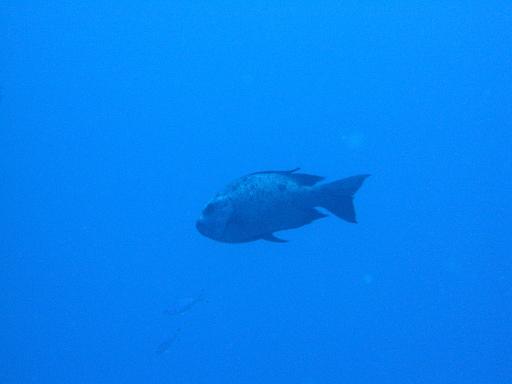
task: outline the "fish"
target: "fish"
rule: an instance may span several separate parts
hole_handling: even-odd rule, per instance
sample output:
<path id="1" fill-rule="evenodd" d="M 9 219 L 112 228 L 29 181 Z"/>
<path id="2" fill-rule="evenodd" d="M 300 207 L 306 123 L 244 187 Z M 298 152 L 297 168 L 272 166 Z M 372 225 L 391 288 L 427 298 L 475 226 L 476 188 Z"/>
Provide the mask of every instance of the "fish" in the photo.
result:
<path id="1" fill-rule="evenodd" d="M 200 303 L 206 301 L 204 293 L 202 292 L 196 297 L 190 297 L 181 299 L 176 301 L 171 305 L 163 311 L 164 314 L 172 316 L 180 315 L 185 313 L 191 310 L 195 306 Z"/>
<path id="2" fill-rule="evenodd" d="M 168 351 L 173 344 L 174 344 L 178 337 L 181 331 L 181 329 L 177 329 L 172 336 L 169 337 L 159 344 L 155 352 L 157 355 L 161 355 Z"/>
<path id="3" fill-rule="evenodd" d="M 230 183 L 207 203 L 196 222 L 196 227 L 200 234 L 216 241 L 227 243 L 242 243 L 261 240 L 284 244 L 287 240 L 277 237 L 274 232 L 298 228 L 329 216 L 317 209 L 322 207 L 339 218 L 351 223 L 357 223 L 353 199 L 355 194 L 369 175 L 365 173 L 326 183 L 320 183 L 325 177 L 298 172 L 299 167 L 291 170 L 281 171 L 260 171 L 243 176 Z"/>

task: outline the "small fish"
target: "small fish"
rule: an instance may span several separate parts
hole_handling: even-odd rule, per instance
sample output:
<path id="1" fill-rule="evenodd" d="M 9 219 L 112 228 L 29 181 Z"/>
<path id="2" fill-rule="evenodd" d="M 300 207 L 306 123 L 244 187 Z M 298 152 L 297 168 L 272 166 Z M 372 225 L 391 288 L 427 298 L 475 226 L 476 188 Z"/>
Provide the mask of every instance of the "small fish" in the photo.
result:
<path id="1" fill-rule="evenodd" d="M 200 303 L 206 300 L 203 292 L 199 296 L 192 298 L 184 298 L 177 301 L 163 311 L 164 314 L 172 316 L 179 315 L 189 311 L 195 306 Z"/>
<path id="2" fill-rule="evenodd" d="M 237 179 L 216 195 L 205 207 L 195 226 L 202 235 L 221 242 L 236 243 L 248 242 L 260 239 L 281 243 L 286 241 L 275 236 L 273 232 L 300 227 L 327 216 L 315 208 L 323 207 L 341 219 L 356 224 L 356 217 L 353 202 L 353 196 L 369 175 L 359 175 L 328 183 L 318 184 L 324 177 L 297 172 L 297 168 L 289 171 L 267 171 L 253 173 Z"/>
<path id="3" fill-rule="evenodd" d="M 178 336 L 181 331 L 181 329 L 177 329 L 173 335 L 166 339 L 161 343 L 158 346 L 155 352 L 156 354 L 161 355 L 168 351 L 170 348 L 175 342 L 178 337 Z"/>

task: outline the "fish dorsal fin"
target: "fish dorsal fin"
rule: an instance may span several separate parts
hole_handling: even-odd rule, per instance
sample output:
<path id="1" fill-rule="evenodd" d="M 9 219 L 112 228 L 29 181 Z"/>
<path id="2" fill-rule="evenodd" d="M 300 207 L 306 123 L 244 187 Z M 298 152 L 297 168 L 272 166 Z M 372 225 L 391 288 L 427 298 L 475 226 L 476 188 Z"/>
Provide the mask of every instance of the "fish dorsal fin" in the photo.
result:
<path id="1" fill-rule="evenodd" d="M 294 180 L 298 184 L 304 186 L 311 186 L 325 179 L 321 176 L 302 173 L 294 173 L 301 169 L 299 168 L 294 168 L 294 169 L 283 171 L 261 171 L 252 173 L 249 175 L 264 174 L 278 174 L 287 176 Z"/>
<path id="2" fill-rule="evenodd" d="M 325 177 L 313 175 L 300 173 L 294 173 L 292 174 L 287 175 L 294 180 L 297 184 L 305 186 L 311 186 L 325 179 L 323 178 Z"/>
<path id="3" fill-rule="evenodd" d="M 261 238 L 267 241 L 281 243 L 285 243 L 289 241 L 282 239 L 281 239 L 277 237 L 272 233 L 270 233 L 262 236 Z"/>
<path id="4" fill-rule="evenodd" d="M 291 174 L 301 169 L 298 167 L 290 170 L 280 171 L 273 170 L 261 171 L 254 172 L 249 174 L 248 176 L 259 174 L 279 174 L 286 175 Z"/>

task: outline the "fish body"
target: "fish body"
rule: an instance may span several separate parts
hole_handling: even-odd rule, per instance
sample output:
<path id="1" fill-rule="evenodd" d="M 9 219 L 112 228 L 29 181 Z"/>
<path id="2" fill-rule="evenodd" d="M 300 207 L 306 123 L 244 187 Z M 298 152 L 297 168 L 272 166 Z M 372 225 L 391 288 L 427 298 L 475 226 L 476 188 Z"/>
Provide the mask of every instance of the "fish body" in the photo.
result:
<path id="1" fill-rule="evenodd" d="M 186 298 L 179 300 L 175 302 L 170 306 L 164 310 L 164 314 L 172 316 L 179 315 L 183 314 L 189 311 L 198 304 L 206 300 L 204 295 L 202 292 L 199 296 L 192 298 Z"/>
<path id="2" fill-rule="evenodd" d="M 317 184 L 325 178 L 319 176 L 295 172 L 299 169 L 287 171 L 267 171 L 253 173 L 242 177 L 229 184 L 206 205 L 196 224 L 198 231 L 205 236 L 218 241 L 232 243 L 248 242 L 260 239 L 277 242 L 286 242 L 274 236 L 274 232 L 300 227 L 327 216 L 315 208 L 323 207 L 342 219 L 351 222 L 356 222 L 355 212 L 353 204 L 353 196 L 368 175 L 359 175 L 329 183 Z"/>
<path id="3" fill-rule="evenodd" d="M 169 337 L 159 344 L 155 351 L 156 355 L 161 355 L 167 352 L 176 341 L 181 331 L 181 329 L 177 329 L 172 336 Z"/>

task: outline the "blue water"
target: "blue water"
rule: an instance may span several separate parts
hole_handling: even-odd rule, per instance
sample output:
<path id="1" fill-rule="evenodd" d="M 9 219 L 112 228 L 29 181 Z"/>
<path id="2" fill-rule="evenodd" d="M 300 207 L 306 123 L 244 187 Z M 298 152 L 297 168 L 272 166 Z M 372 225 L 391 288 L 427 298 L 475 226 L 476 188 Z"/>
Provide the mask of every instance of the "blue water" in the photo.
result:
<path id="1" fill-rule="evenodd" d="M 194 1 L 172 2 L 67 2 L 3 1 L 0 7 L 0 197 L 0 383 L 512 383 L 512 49 L 512 8 L 509 2 L 277 2 Z M 281 234 L 289 243 L 220 244 L 200 235 L 193 225 L 205 203 L 230 180 L 254 171 L 297 168 L 332 180 L 361 173 L 372 174 L 355 197 L 359 224 L 350 224 L 333 217 Z M 181 314 L 169 314 L 169 308 L 205 296 Z"/>

